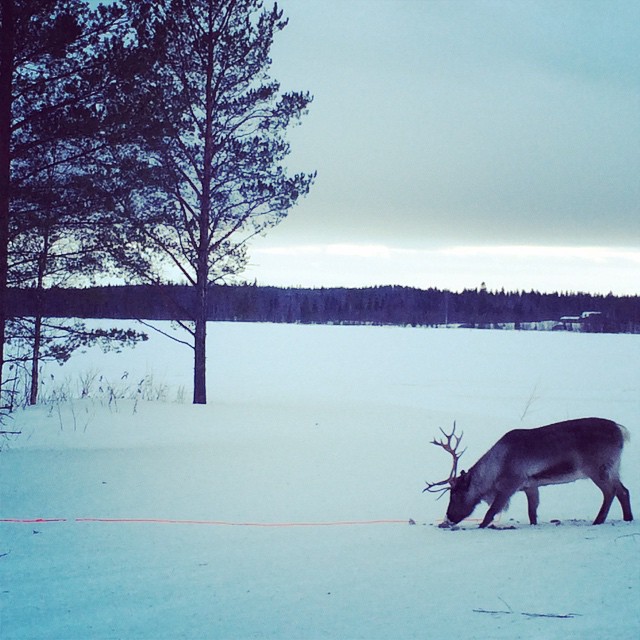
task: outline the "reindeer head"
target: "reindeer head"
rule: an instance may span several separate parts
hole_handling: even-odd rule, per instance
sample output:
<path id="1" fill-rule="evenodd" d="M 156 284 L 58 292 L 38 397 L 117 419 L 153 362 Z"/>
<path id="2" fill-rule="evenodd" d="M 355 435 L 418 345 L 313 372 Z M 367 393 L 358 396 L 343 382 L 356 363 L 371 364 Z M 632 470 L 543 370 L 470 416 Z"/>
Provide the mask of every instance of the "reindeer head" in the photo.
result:
<path id="1" fill-rule="evenodd" d="M 452 524 L 456 524 L 469 516 L 473 511 L 479 501 L 475 497 L 470 490 L 472 474 L 462 471 L 458 477 L 451 480 L 450 499 L 446 514 L 448 521 Z"/>
<path id="2" fill-rule="evenodd" d="M 477 503 L 471 504 L 469 489 L 471 476 L 463 471 L 457 476 L 457 470 L 458 462 L 464 451 L 457 452 L 463 435 L 455 435 L 456 423 L 454 422 L 452 431 L 449 435 L 442 429 L 440 429 L 445 439 L 432 440 L 432 444 L 442 448 L 453 456 L 453 466 L 448 478 L 434 483 L 428 483 L 422 492 L 440 493 L 438 499 L 448 491 L 450 491 L 450 499 L 447 511 L 447 519 L 449 523 L 456 524 L 471 514 Z"/>

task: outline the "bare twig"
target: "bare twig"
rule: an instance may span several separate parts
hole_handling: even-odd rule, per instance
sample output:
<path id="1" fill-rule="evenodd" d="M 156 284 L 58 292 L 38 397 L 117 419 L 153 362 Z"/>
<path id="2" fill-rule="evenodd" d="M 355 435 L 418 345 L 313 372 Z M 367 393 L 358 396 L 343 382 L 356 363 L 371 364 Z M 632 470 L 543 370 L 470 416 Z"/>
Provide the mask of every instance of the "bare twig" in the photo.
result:
<path id="1" fill-rule="evenodd" d="M 489 614 L 496 615 L 502 614 L 503 615 L 509 615 L 513 614 L 513 611 L 497 610 L 475 609 L 474 608 L 472 612 Z"/>
<path id="2" fill-rule="evenodd" d="M 522 414 L 520 420 L 522 422 L 527 414 L 531 406 L 538 398 L 537 394 L 536 394 L 538 386 L 538 382 L 537 381 L 526 403 Z"/>
<path id="3" fill-rule="evenodd" d="M 637 539 L 635 538 L 640 537 L 640 533 L 630 533 L 632 534 L 627 534 L 619 536 L 618 536 L 613 540 L 617 543 L 618 539 L 628 538 Z"/>
<path id="4" fill-rule="evenodd" d="M 581 614 L 574 613 L 562 614 L 548 613 L 550 614 L 544 613 L 533 613 L 521 612 L 520 615 L 530 617 L 550 618 L 569 619 L 581 616 Z"/>
<path id="5" fill-rule="evenodd" d="M 143 325 L 178 343 L 185 345 L 193 349 L 193 345 L 190 343 L 177 338 L 145 321 L 138 319 L 138 322 Z"/>
<path id="6" fill-rule="evenodd" d="M 534 618 L 547 618 L 566 619 L 570 619 L 581 616 L 581 614 L 575 613 L 560 614 L 554 613 L 541 613 L 519 612 L 515 612 L 511 610 L 497 610 L 473 609 L 473 612 L 497 615 L 519 615 Z"/>

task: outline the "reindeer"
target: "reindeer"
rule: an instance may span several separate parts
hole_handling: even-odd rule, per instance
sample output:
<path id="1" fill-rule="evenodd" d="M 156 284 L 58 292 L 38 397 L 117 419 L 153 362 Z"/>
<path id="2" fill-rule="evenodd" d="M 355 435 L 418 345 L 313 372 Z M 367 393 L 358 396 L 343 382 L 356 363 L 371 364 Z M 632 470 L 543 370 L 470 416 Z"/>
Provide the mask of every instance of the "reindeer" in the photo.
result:
<path id="1" fill-rule="evenodd" d="M 481 501 L 487 502 L 490 506 L 480 525 L 481 529 L 487 527 L 500 512 L 507 508 L 510 499 L 517 491 L 523 491 L 527 496 L 530 525 L 536 525 L 540 486 L 573 482 L 578 479 L 590 478 L 603 492 L 603 502 L 593 524 L 604 524 L 614 497 L 620 501 L 625 522 L 633 520 L 629 492 L 619 479 L 620 458 L 624 443 L 629 440 L 629 433 L 625 428 L 610 420 L 598 418 L 583 418 L 556 423 L 533 429 L 517 429 L 508 432 L 466 472 L 457 473 L 458 461 L 464 451 L 457 452 L 463 434 L 455 435 L 456 424 L 449 435 L 441 429 L 445 439 L 431 441 L 435 445 L 441 447 L 453 456 L 453 467 L 449 478 L 435 483 L 428 483 L 423 491 L 443 493 L 450 489 L 450 499 L 446 514 L 447 519 L 441 526 L 455 525 L 469 516 Z"/>

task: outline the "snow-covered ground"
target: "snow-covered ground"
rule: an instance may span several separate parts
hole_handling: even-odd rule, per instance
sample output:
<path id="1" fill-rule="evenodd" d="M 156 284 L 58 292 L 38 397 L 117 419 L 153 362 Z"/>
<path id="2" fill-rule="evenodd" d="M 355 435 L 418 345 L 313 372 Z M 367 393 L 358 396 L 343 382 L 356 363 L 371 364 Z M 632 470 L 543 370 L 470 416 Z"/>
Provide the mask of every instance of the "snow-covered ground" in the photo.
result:
<path id="1" fill-rule="evenodd" d="M 639 638 L 640 627 L 640 524 L 623 522 L 617 501 L 605 526 L 591 527 L 602 494 L 588 481 L 541 489 L 540 526 L 527 525 L 525 496 L 516 495 L 500 523 L 516 529 L 480 531 L 474 521 L 455 531 L 436 528 L 447 502 L 421 492 L 425 481 L 446 477 L 450 460 L 429 441 L 456 420 L 468 448 L 460 464 L 466 469 L 508 428 L 536 426 L 572 417 L 603 416 L 626 425 L 633 435 L 623 454 L 622 476 L 631 493 L 633 510 L 640 517 L 640 340 L 638 336 L 400 328 L 214 324 L 209 329 L 209 405 L 190 406 L 190 350 L 156 334 L 134 350 L 106 355 L 97 350 L 74 356 L 62 369 L 54 365 L 46 371 L 43 395 L 47 404 L 16 413 L 10 427 L 23 435 L 4 443 L 0 456 L 0 519 L 60 518 L 59 522 L 0 523 L 0 635 L 1 639 L 320 638 Z M 79 378 L 96 373 L 87 398 L 79 399 Z M 162 401 L 114 398 L 113 392 L 162 397 Z M 68 399 L 55 402 L 55 389 Z"/>

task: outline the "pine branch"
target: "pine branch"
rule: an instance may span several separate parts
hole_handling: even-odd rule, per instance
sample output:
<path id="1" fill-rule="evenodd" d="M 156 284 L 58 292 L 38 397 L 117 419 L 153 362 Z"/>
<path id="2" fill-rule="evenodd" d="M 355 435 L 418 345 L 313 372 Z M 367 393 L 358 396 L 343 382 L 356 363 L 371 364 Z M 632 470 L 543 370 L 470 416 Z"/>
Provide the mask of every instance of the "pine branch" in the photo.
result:
<path id="1" fill-rule="evenodd" d="M 180 344 L 185 345 L 194 350 L 194 345 L 190 343 L 177 338 L 153 325 L 143 320 L 139 319 L 137 321 L 144 326 L 155 331 L 160 334 Z M 184 329 L 186 326 L 179 322 L 178 322 Z M 191 331 L 188 332 L 192 333 Z"/>

